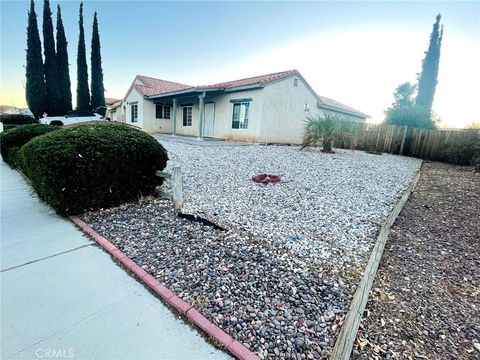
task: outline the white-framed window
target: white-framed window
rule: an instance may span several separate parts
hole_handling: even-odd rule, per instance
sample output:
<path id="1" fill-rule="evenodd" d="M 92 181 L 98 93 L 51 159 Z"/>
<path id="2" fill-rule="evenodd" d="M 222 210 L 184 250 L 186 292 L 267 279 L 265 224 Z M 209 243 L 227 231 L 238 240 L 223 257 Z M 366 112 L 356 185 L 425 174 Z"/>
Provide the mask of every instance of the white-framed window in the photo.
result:
<path id="1" fill-rule="evenodd" d="M 131 122 L 134 123 L 138 122 L 138 104 L 131 104 Z"/>
<path id="2" fill-rule="evenodd" d="M 159 119 L 170 119 L 171 108 L 170 105 L 158 104 L 156 104 L 156 118 Z"/>
<path id="3" fill-rule="evenodd" d="M 192 106 L 183 106 L 183 126 L 187 127 L 188 126 L 192 126 Z"/>
<path id="4" fill-rule="evenodd" d="M 249 107 L 250 103 L 248 102 L 241 102 L 237 103 L 234 103 L 233 106 L 232 125 L 232 129 L 248 129 L 248 119 Z"/>

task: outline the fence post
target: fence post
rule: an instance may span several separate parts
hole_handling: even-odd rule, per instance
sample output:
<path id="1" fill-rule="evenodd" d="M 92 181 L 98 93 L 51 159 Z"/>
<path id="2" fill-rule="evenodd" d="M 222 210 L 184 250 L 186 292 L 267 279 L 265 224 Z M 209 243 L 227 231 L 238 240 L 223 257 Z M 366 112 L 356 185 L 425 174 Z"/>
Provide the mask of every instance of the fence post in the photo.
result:
<path id="1" fill-rule="evenodd" d="M 402 139 L 401 143 L 400 150 L 399 154 L 402 155 L 403 155 L 403 151 L 405 143 L 407 131 L 408 130 L 408 126 L 404 126 L 404 130 Z"/>
<path id="2" fill-rule="evenodd" d="M 182 178 L 181 169 L 180 167 L 173 167 L 172 170 L 172 181 L 173 195 L 173 199 L 174 209 L 177 211 L 181 210 L 183 206 L 183 182 Z"/>

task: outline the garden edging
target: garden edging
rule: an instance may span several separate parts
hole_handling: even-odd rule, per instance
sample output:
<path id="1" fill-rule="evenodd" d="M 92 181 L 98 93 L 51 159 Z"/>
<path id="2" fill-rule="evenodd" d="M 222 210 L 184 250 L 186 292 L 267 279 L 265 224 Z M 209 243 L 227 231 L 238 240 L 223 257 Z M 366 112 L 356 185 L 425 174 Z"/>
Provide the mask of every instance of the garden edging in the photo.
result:
<path id="1" fill-rule="evenodd" d="M 183 300 L 171 290 L 169 289 L 148 273 L 121 251 L 107 239 L 99 234 L 77 216 L 69 216 L 70 220 L 88 236 L 95 241 L 107 252 L 114 257 L 126 268 L 134 274 L 141 281 L 153 291 L 166 303 L 184 316 L 192 323 L 202 330 L 210 337 L 216 341 L 233 355 L 240 360 L 256 360 L 260 358 L 252 352 L 240 342 L 236 340 L 206 318 L 197 310 L 187 302 Z"/>
<path id="2" fill-rule="evenodd" d="M 421 164 L 411 184 L 410 184 L 388 216 L 381 228 L 363 275 L 351 302 L 350 307 L 339 335 L 337 339 L 330 360 L 349 360 L 357 334 L 375 277 L 381 260 L 391 227 L 402 210 L 411 193 L 413 192 L 420 177 L 420 173 L 422 165 Z"/>

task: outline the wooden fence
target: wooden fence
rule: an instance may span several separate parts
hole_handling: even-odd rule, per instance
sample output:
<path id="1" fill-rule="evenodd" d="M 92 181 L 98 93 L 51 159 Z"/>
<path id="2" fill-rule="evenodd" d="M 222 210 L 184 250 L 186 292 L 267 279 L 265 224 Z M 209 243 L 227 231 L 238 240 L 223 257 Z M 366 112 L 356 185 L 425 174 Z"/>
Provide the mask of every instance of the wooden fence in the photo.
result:
<path id="1" fill-rule="evenodd" d="M 446 157 L 446 151 L 450 148 L 463 144 L 480 144 L 480 130 L 476 129 L 471 130 L 435 129 L 422 129 L 405 126 L 378 124 L 365 124 L 359 124 L 355 131 L 355 148 L 361 150 L 369 150 L 397 154 L 425 159 L 439 161 L 444 161 Z M 345 148 L 350 147 L 345 144 L 340 142 L 335 144 L 336 147 Z"/>

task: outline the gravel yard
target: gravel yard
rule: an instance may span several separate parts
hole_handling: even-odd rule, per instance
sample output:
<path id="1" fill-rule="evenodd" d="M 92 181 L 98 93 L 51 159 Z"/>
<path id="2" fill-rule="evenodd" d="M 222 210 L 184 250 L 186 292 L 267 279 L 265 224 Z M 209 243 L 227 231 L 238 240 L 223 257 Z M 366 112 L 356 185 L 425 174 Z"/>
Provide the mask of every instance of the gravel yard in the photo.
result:
<path id="1" fill-rule="evenodd" d="M 198 214 L 223 226 L 226 232 L 176 217 L 168 201 L 149 199 L 143 202 L 84 215 L 84 220 L 100 233 L 108 238 L 132 259 L 196 307 L 207 317 L 263 358 L 298 359 L 326 358 L 333 347 L 336 336 L 381 224 L 411 181 L 420 164 L 418 160 L 387 155 L 378 156 L 359 152 L 339 150 L 334 155 L 284 146 L 207 146 L 165 141 L 170 158 L 167 171 L 174 165 L 181 166 L 184 174 L 184 212 Z M 282 182 L 274 185 L 255 184 L 250 178 L 257 173 L 268 173 L 282 176 Z"/>
<path id="2" fill-rule="evenodd" d="M 437 163 L 425 163 L 419 183 L 393 227 L 378 271 L 370 301 L 367 305 L 367 315 L 358 334 L 354 359 L 398 358 L 403 359 L 413 358 L 434 359 L 480 359 L 480 220 L 479 216 L 480 202 L 480 176 L 473 173 L 472 169 Z"/>

